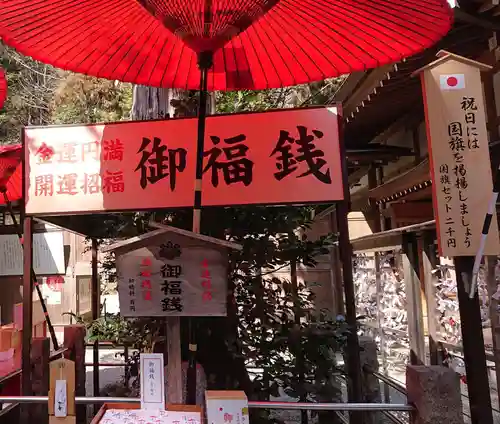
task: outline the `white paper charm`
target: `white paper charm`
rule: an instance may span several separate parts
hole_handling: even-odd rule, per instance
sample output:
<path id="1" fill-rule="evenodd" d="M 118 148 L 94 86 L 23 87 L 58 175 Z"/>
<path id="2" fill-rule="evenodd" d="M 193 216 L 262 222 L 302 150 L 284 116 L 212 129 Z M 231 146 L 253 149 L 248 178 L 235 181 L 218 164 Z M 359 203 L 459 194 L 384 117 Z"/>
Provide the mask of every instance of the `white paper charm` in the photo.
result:
<path id="1" fill-rule="evenodd" d="M 54 401 L 55 402 L 54 409 L 54 413 L 55 417 L 67 417 L 67 389 L 66 380 L 56 380 L 55 392 L 55 396 Z"/>

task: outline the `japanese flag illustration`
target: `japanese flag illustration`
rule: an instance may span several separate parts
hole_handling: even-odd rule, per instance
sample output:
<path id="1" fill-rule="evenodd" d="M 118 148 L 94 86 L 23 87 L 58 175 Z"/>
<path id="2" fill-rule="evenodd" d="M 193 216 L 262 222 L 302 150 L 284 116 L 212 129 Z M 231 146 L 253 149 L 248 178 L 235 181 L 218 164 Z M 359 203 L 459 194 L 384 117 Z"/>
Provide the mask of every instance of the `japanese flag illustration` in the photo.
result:
<path id="1" fill-rule="evenodd" d="M 440 75 L 440 88 L 443 90 L 450 90 L 465 89 L 465 79 L 464 74 L 449 74 L 447 75 Z"/>

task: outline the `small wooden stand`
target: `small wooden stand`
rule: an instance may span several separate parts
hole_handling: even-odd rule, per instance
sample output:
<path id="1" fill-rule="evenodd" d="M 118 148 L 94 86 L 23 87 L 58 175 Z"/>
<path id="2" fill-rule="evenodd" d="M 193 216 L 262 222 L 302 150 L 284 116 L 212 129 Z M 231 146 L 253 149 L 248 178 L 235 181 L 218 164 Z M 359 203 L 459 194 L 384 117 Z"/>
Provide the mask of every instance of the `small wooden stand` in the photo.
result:
<path id="1" fill-rule="evenodd" d="M 75 405 L 75 366 L 74 362 L 67 359 L 59 359 L 50 363 L 50 384 L 48 410 L 49 412 L 49 424 L 76 424 Z M 56 380 L 66 380 L 66 397 L 67 407 L 66 409 L 67 415 L 63 417 L 55 417 L 56 407 L 55 403 L 56 399 Z"/>

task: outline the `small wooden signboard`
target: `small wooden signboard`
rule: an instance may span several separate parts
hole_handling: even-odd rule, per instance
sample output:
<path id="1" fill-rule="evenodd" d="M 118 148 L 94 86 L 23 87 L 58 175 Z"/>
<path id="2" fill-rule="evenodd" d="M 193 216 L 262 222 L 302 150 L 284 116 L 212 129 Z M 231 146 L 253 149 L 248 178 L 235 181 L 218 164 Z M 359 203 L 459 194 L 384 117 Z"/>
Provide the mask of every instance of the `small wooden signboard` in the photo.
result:
<path id="1" fill-rule="evenodd" d="M 114 252 L 116 256 L 116 265 L 118 277 L 118 289 L 121 315 L 127 317 L 165 317 L 168 337 L 167 351 L 168 357 L 167 394 L 169 403 L 182 403 L 182 389 L 180 333 L 180 316 L 225 316 L 226 312 L 228 255 L 230 251 L 243 249 L 241 245 L 169 226 L 153 223 L 149 224 L 157 230 L 139 236 L 120 241 L 100 251 L 104 252 Z"/>
<path id="2" fill-rule="evenodd" d="M 73 361 L 66 359 L 59 359 L 50 363 L 50 383 L 48 408 L 49 412 L 49 424 L 76 424 L 75 405 L 75 365 Z"/>

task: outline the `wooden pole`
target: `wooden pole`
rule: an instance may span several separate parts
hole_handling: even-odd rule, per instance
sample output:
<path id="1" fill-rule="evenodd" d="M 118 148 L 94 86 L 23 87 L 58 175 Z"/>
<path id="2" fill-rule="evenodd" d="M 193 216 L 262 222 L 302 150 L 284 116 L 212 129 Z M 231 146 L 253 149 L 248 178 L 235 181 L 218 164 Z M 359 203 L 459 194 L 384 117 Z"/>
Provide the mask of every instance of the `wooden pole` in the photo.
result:
<path id="1" fill-rule="evenodd" d="M 31 217 L 24 217 L 23 264 L 23 309 L 22 313 L 23 317 L 22 342 L 22 395 L 27 396 L 32 395 L 31 380 L 31 355 L 32 333 L 33 286 L 33 281 L 31 272 L 33 265 L 33 227 L 32 229 L 33 222 Z M 22 410 L 22 423 L 29 424 L 29 405 L 23 405 Z"/>
<path id="2" fill-rule="evenodd" d="M 362 402 L 363 397 L 362 392 L 362 385 L 360 351 L 359 342 L 357 332 L 357 324 L 352 260 L 353 252 L 349 234 L 348 215 L 350 208 L 350 191 L 348 179 L 348 170 L 345 146 L 343 135 L 343 125 L 339 116 L 339 142 L 342 170 L 342 177 L 344 193 L 344 199 L 337 204 L 337 222 L 339 234 L 339 247 L 340 257 L 342 264 L 342 274 L 344 290 L 346 317 L 346 321 L 352 329 L 347 338 L 347 346 L 346 351 L 348 359 L 347 363 L 348 381 L 348 397 L 350 402 Z M 361 411 L 350 412 L 350 422 L 364 424 L 364 415 Z"/>
<path id="3" fill-rule="evenodd" d="M 427 327 L 429 344 L 430 362 L 431 365 L 442 365 L 442 358 L 440 358 L 439 351 L 438 333 L 437 329 L 438 327 L 436 317 L 438 316 L 437 309 L 436 294 L 435 283 L 437 279 L 432 271 L 436 264 L 436 254 L 434 246 L 434 234 L 431 232 L 425 232 L 419 239 L 419 249 L 422 248 L 422 268 L 423 274 L 422 278 L 424 282 L 427 313 Z"/>
<path id="4" fill-rule="evenodd" d="M 181 352 L 180 327 L 180 317 L 170 317 L 166 319 L 167 346 L 166 344 L 168 357 L 167 368 L 167 402 L 171 404 L 181 404 L 182 400 L 183 386 L 182 387 Z"/>
<path id="5" fill-rule="evenodd" d="M 99 287 L 98 264 L 98 247 L 97 240 L 93 237 L 92 242 L 91 251 L 92 255 L 91 268 L 92 268 L 91 293 L 92 297 L 91 300 L 92 318 L 94 321 L 98 319 L 100 314 L 100 292 Z M 96 339 L 93 346 L 93 392 L 95 397 L 98 397 L 100 393 L 99 368 L 98 364 L 99 362 L 99 344 Z"/>
<path id="6" fill-rule="evenodd" d="M 383 371 L 384 374 L 386 374 L 387 368 L 385 350 L 385 336 L 383 326 L 383 313 L 382 309 L 383 291 L 383 286 L 381 276 L 381 260 L 379 252 L 375 252 L 374 257 L 375 274 L 376 290 L 376 298 L 377 312 L 376 316 L 377 322 L 377 332 L 379 336 L 380 340 L 380 347 Z M 384 391 L 384 402 L 390 402 L 390 395 L 388 386 L 383 381 Z"/>
<path id="7" fill-rule="evenodd" d="M 473 299 L 469 298 L 468 291 L 472 276 L 472 270 L 474 261 L 474 257 L 454 257 L 457 284 L 464 357 L 466 370 L 471 419 L 472 424 L 492 424 L 493 420 L 491 407 L 490 390 L 487 369 L 479 301 L 477 291 Z"/>
<path id="8" fill-rule="evenodd" d="M 499 310 L 499 301 L 493 297 L 497 290 L 497 284 L 495 272 L 497 263 L 497 257 L 493 256 L 486 257 L 487 273 L 487 286 L 489 301 L 489 312 L 491 324 L 491 328 L 493 348 L 495 363 L 495 368 L 497 388 L 497 394 L 499 405 L 500 403 L 500 333 Z"/>
<path id="9" fill-rule="evenodd" d="M 32 394 L 35 396 L 46 396 L 49 390 L 49 368 L 50 346 L 50 339 L 46 338 L 40 338 L 34 337 L 32 340 L 32 346 L 31 357 L 33 365 L 31 377 L 32 381 L 31 385 L 32 389 Z M 31 411 L 30 412 L 32 419 L 36 420 L 37 424 L 48 424 L 48 412 L 46 404 L 36 404 L 31 406 Z"/>
<path id="10" fill-rule="evenodd" d="M 495 269 L 497 258 L 493 256 L 486 258 L 487 270 L 487 284 L 489 299 L 489 307 L 493 345 L 493 351 L 495 362 L 495 367 L 497 382 L 497 391 L 498 401 L 500 405 L 500 333 L 499 310 L 498 311 L 499 302 L 491 297 L 497 291 L 497 285 L 495 275 Z M 489 138 L 489 142 L 497 142 L 500 138 L 500 132 L 497 123 L 497 107 L 495 93 L 494 72 L 482 73 L 482 79 L 484 91 Z M 499 165 L 498 160 L 492 164 L 492 171 L 495 172 Z M 498 39 L 499 33 L 493 31 L 493 35 Z"/>
<path id="11" fill-rule="evenodd" d="M 304 388 L 305 380 L 304 360 L 301 343 L 301 310 L 299 300 L 297 270 L 297 263 L 295 259 L 290 261 L 290 277 L 292 289 L 293 306 L 294 316 L 294 324 L 296 335 L 295 346 L 293 346 L 295 352 L 296 372 L 298 376 L 299 388 L 300 391 L 299 402 L 306 402 L 307 393 Z M 301 424 L 308 424 L 308 412 L 305 410 L 301 410 Z"/>
<path id="12" fill-rule="evenodd" d="M 425 344 L 423 324 L 422 309 L 421 288 L 419 276 L 419 270 L 417 244 L 416 237 L 414 233 L 403 234 L 403 269 L 405 284 L 407 302 L 408 324 L 408 330 L 410 342 L 410 363 L 413 365 L 421 365 L 425 364 Z"/>
<path id="13" fill-rule="evenodd" d="M 335 314 L 345 315 L 342 281 L 340 256 L 338 245 L 332 245 L 330 254 L 331 278 L 331 284 L 334 302 L 333 306 Z M 337 211 L 336 209 L 329 214 L 329 219 L 330 231 L 335 234 L 338 234 L 337 215 Z"/>

